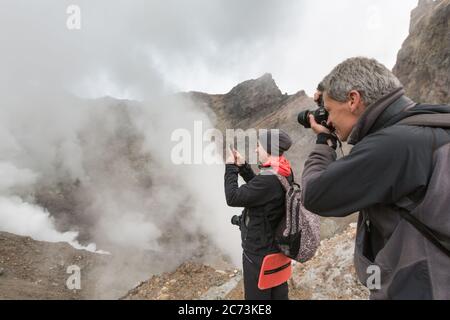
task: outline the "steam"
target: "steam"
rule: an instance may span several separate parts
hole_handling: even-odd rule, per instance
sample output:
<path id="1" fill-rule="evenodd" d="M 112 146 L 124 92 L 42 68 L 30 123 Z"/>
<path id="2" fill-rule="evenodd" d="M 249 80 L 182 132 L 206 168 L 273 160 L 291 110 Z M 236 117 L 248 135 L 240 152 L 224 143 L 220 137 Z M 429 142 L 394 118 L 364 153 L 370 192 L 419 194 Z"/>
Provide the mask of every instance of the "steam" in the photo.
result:
<path id="1" fill-rule="evenodd" d="M 35 183 L 38 175 L 27 169 L 19 169 L 12 164 L 2 162 L 0 165 L 0 223 L 1 229 L 18 235 L 29 236 L 37 240 L 53 242 L 66 242 L 78 249 L 84 249 L 92 252 L 105 253 L 102 251 L 97 251 L 95 244 L 90 244 L 86 246 L 81 245 L 77 240 L 78 232 L 58 232 L 55 227 L 54 220 L 45 209 L 33 204 L 27 202 L 18 196 L 14 195 L 14 193 Z"/>
<path id="2" fill-rule="evenodd" d="M 170 134 L 175 129 L 189 126 L 200 119 L 208 127 L 213 127 L 206 115 L 197 110 L 187 101 L 168 97 L 155 99 L 147 103 L 140 103 L 110 99 L 83 100 L 67 95 L 55 101 L 37 98 L 33 100 L 33 104 L 46 111 L 32 116 L 25 105 L 20 105 L 21 109 L 8 110 L 2 120 L 15 117 L 15 122 L 4 121 L 1 150 L 2 158 L 0 165 L 0 210 L 0 230 L 33 237 L 38 240 L 67 242 L 78 248 L 82 247 L 78 241 L 79 234 L 88 250 L 95 251 L 94 242 L 101 248 L 130 247 L 157 252 L 163 252 L 188 259 L 201 249 L 202 233 L 223 254 L 228 255 L 234 263 L 238 263 L 239 249 L 239 235 L 229 223 L 232 212 L 226 207 L 223 191 L 223 166 L 176 166 L 172 164 Z M 26 116 L 18 117 L 23 112 Z"/>
<path id="3" fill-rule="evenodd" d="M 165 79 L 155 69 L 148 51 L 153 36 L 159 36 L 158 41 L 163 41 L 159 27 L 147 35 L 141 31 L 155 23 L 141 12 L 157 12 L 165 9 L 160 4 L 138 1 L 133 4 L 119 2 L 106 17 L 103 12 L 110 2 L 79 2 L 83 15 L 83 28 L 76 32 L 67 31 L 65 21 L 68 1 L 45 1 L 35 4 L 20 0 L 1 2 L 0 37 L 5 43 L 0 61 L 0 91 L 2 99 L 0 125 L 1 173 L 10 180 L 4 180 L 0 193 L 3 207 L 0 223 L 0 230 L 31 236 L 36 239 L 50 241 L 66 241 L 79 248 L 78 241 L 92 249 L 91 243 L 95 243 L 101 248 L 127 247 L 164 252 L 178 258 L 169 265 L 173 265 L 198 253 L 203 241 L 210 241 L 209 245 L 219 248 L 217 255 L 227 254 L 235 264 L 239 261 L 239 234 L 229 223 L 232 212 L 226 207 L 223 195 L 223 168 L 174 167 L 169 159 L 170 133 L 177 128 L 190 127 L 194 120 L 210 121 L 203 113 L 194 111 L 187 101 L 169 100 L 166 94 L 175 91 L 167 87 Z M 145 99 L 143 103 L 120 102 L 112 99 L 86 100 L 80 97 L 99 97 L 108 94 L 116 96 Z M 130 20 L 137 24 L 136 29 L 129 33 Z"/>
<path id="4" fill-rule="evenodd" d="M 12 197 L 8 198 L 0 197 L 0 223 L 3 229 L 16 234 L 25 236 L 29 236 L 37 240 L 52 242 L 67 242 L 77 249 L 84 249 L 93 252 L 97 252 L 95 244 L 91 244 L 87 246 L 82 246 L 76 239 L 79 233 L 75 232 L 58 232 L 55 228 L 53 220 L 48 213 L 43 208 L 24 202 L 20 197 Z"/>

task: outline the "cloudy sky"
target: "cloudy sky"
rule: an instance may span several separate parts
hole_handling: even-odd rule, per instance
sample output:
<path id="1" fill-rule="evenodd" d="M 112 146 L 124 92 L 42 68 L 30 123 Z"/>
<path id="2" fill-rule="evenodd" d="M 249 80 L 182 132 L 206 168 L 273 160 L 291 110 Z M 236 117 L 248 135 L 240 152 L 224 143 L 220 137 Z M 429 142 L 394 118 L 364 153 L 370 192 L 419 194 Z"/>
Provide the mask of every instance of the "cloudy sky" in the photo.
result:
<path id="1" fill-rule="evenodd" d="M 113 1 L 99 0 L 1 0 L 0 5 L 0 93 L 17 94 L 29 90 L 43 93 L 61 89 L 88 97 L 110 95 L 118 97 L 144 99 L 160 91 L 203 91 L 211 93 L 225 93 L 241 81 L 258 77 L 267 72 L 271 72 L 283 92 L 293 93 L 304 88 L 311 95 L 315 86 L 332 67 L 347 57 L 358 55 L 375 57 L 390 67 L 394 65 L 397 53 L 408 33 L 410 13 L 418 0 L 393 1 L 389 0 L 244 0 L 117 0 Z M 67 7 L 72 4 L 78 5 L 81 10 L 81 30 L 67 30 L 66 23 L 68 18 Z"/>

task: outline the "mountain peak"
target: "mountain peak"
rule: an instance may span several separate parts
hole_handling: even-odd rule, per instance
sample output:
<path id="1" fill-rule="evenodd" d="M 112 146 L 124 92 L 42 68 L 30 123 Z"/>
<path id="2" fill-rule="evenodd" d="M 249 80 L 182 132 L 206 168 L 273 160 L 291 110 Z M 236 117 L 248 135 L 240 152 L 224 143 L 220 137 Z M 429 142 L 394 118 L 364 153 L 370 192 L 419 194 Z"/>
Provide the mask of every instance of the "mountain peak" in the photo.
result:
<path id="1" fill-rule="evenodd" d="M 241 83 L 234 87 L 227 95 L 240 95 L 248 93 L 256 94 L 273 95 L 283 95 L 279 89 L 270 73 L 265 73 L 264 75 L 256 79 L 248 80 Z"/>
<path id="2" fill-rule="evenodd" d="M 254 112 L 262 112 L 272 108 L 280 103 L 285 98 L 276 84 L 271 74 L 267 73 L 256 79 L 246 81 L 241 83 L 232 89 L 225 97 L 226 104 L 232 108 L 227 110 L 239 116 L 237 117 L 245 117 Z"/>
<path id="3" fill-rule="evenodd" d="M 258 81 L 274 81 L 271 73 L 265 73 L 264 75 L 257 79 L 255 80 Z"/>

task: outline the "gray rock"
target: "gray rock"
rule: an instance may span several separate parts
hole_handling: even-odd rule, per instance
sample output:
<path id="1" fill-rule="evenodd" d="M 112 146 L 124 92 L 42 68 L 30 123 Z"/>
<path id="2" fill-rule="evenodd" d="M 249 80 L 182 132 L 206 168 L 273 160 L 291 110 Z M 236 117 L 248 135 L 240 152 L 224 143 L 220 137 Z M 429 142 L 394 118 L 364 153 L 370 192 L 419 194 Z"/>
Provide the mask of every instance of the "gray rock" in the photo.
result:
<path id="1" fill-rule="evenodd" d="M 406 91 L 407 95 L 417 102 L 437 104 L 450 104 L 450 42 L 448 39 L 450 32 L 450 25 L 448 22 L 450 18 L 450 0 L 439 0 L 435 1 L 427 0 L 420 0 L 418 6 L 412 13 L 411 18 L 410 33 L 408 37 L 405 41 L 398 55 L 397 62 L 393 71 L 402 83 Z"/>

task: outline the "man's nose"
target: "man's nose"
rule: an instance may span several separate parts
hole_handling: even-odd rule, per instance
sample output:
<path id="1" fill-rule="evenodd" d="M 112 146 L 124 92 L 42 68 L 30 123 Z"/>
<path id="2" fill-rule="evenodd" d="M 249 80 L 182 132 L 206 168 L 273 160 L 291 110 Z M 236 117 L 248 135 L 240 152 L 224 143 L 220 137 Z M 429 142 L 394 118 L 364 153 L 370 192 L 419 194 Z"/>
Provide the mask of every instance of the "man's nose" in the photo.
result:
<path id="1" fill-rule="evenodd" d="M 334 126 L 332 120 L 328 119 L 327 122 L 327 127 L 330 128 L 334 129 Z"/>

